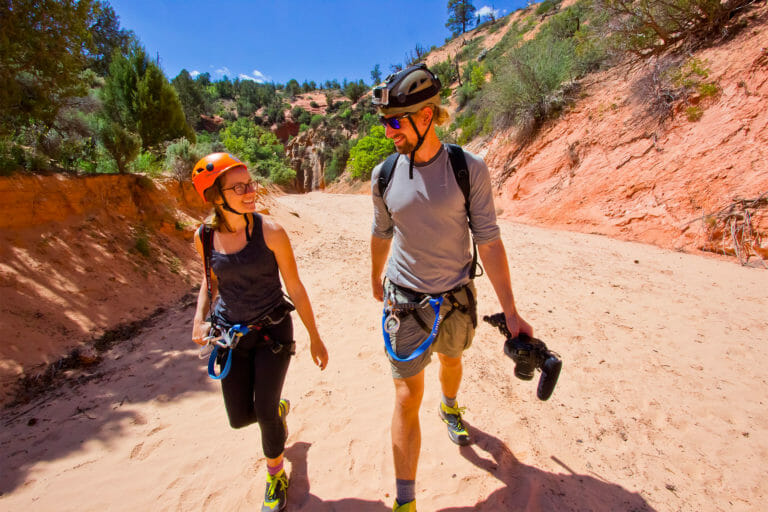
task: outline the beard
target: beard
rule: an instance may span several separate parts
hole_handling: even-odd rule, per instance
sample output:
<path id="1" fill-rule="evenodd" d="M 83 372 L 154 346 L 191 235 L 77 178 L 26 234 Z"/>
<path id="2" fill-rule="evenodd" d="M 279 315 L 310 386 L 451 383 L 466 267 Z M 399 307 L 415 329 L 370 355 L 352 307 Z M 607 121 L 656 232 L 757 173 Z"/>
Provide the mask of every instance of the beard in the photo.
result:
<path id="1" fill-rule="evenodd" d="M 395 147 L 396 151 L 400 154 L 408 155 L 412 153 L 416 146 L 416 142 L 411 142 L 404 138 L 403 137 L 403 141 L 398 145 L 396 143 Z"/>

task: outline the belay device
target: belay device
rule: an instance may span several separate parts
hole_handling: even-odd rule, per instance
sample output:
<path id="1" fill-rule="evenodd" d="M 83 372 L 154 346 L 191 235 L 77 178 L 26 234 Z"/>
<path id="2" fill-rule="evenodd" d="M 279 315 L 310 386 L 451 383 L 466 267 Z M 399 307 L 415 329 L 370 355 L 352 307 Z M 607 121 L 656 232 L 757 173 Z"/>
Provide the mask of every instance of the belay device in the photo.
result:
<path id="1" fill-rule="evenodd" d="M 539 369 L 541 373 L 537 389 L 537 397 L 544 402 L 549 399 L 553 392 L 562 367 L 562 362 L 558 355 L 548 349 L 545 343 L 540 340 L 521 333 L 513 339 L 507 327 L 504 313 L 497 313 L 489 316 L 485 315 L 482 319 L 496 328 L 505 336 L 504 353 L 515 362 L 514 375 L 521 380 L 533 380 L 535 369 Z"/>

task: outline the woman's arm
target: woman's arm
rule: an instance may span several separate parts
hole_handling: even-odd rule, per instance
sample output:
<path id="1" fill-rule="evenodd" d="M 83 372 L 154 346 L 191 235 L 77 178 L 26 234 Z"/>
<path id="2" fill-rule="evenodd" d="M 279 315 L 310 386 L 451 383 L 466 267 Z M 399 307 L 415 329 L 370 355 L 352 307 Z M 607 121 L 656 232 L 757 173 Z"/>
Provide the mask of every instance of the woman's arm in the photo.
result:
<path id="1" fill-rule="evenodd" d="M 313 361 L 322 369 L 326 367 L 328 359 L 327 349 L 321 339 L 317 329 L 311 304 L 305 288 L 299 277 L 296 261 L 286 232 L 280 225 L 263 217 L 262 223 L 265 243 L 274 254 L 288 294 L 293 302 L 300 317 L 310 337 L 310 350 Z"/>
<path id="2" fill-rule="evenodd" d="M 198 297 L 196 311 L 193 324 L 192 340 L 199 345 L 205 345 L 203 338 L 208 335 L 210 328 L 210 322 L 206 321 L 211 304 L 211 300 L 216 297 L 217 291 L 217 280 L 211 269 L 211 289 L 212 297 L 209 301 L 208 292 L 207 277 L 204 270 Z M 202 242 L 199 236 L 199 231 L 196 231 L 194 237 L 195 247 L 203 262 L 203 269 L 205 269 L 205 259 Z"/>

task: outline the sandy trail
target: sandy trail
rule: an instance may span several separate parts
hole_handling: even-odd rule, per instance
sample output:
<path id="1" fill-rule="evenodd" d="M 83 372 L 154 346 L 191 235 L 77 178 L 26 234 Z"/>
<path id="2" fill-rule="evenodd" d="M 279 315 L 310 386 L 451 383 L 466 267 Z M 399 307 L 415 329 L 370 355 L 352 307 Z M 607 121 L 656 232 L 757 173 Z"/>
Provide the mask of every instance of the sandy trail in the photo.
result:
<path id="1" fill-rule="evenodd" d="M 764 363 L 768 358 L 768 273 L 719 260 L 592 236 L 500 223 L 510 260 L 518 307 L 542 339 L 565 360 L 560 381 L 550 402 L 537 401 L 534 383 L 517 380 L 512 374 L 513 363 L 502 354 L 502 339 L 492 327 L 481 323 L 474 345 L 466 354 L 463 386 L 459 398 L 476 443 L 461 450 L 450 442 L 435 410 L 440 396 L 436 364 L 429 365 L 422 412 L 422 452 L 416 489 L 420 511 L 583 510 L 763 510 L 768 487 L 764 479 L 768 457 L 768 413 Z M 190 300 L 175 306 L 131 340 L 112 349 L 98 367 L 78 372 L 69 383 L 30 404 L 2 411 L 0 486 L 0 509 L 45 511 L 166 510 L 256 510 L 263 496 L 263 464 L 257 427 L 236 431 L 229 429 L 217 384 L 209 379 L 189 337 L 193 308 Z M 306 332 L 297 327 L 298 353 L 290 369 L 284 395 L 293 401 L 287 455 L 291 477 L 290 510 L 390 511 L 395 482 L 388 435 L 394 393 L 379 331 L 380 305 L 370 298 L 368 248 L 371 212 L 370 197 L 315 193 L 280 198 L 280 218 L 291 235 L 301 275 L 312 299 L 321 333 L 330 351 L 330 366 L 322 373 L 310 361 Z M 499 310 L 488 279 L 477 279 L 480 316 Z"/>

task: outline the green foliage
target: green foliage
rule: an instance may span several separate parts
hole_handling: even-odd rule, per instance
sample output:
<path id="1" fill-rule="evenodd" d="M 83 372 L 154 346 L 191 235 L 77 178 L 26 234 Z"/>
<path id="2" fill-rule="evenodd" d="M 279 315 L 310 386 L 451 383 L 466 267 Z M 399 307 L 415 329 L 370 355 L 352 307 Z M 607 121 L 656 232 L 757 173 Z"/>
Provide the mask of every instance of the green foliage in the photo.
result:
<path id="1" fill-rule="evenodd" d="M 141 150 L 136 159 L 133 160 L 128 166 L 128 170 L 133 173 L 140 173 L 152 176 L 156 176 L 162 173 L 162 165 L 158 158 L 150 152 Z"/>
<path id="2" fill-rule="evenodd" d="M 475 60 L 478 56 L 483 48 L 482 43 L 485 37 L 476 37 L 463 46 L 458 55 L 457 59 L 463 61 L 471 60 Z"/>
<path id="3" fill-rule="evenodd" d="M 276 157 L 261 161 L 257 165 L 259 172 L 259 174 L 268 176 L 270 180 L 274 183 L 282 185 L 289 185 L 296 177 L 296 171 L 285 164 L 284 159 Z"/>
<path id="4" fill-rule="evenodd" d="M 240 118 L 225 128 L 221 133 L 221 139 L 228 152 L 239 156 L 251 164 L 251 169 L 258 175 L 269 178 L 273 182 L 283 184 L 288 183 L 295 178 L 295 173 L 285 162 L 285 155 L 284 148 L 275 135 L 270 131 L 244 118 Z"/>
<path id="5" fill-rule="evenodd" d="M 345 140 L 343 141 L 332 150 L 330 161 L 325 169 L 325 179 L 326 183 L 330 183 L 339 177 L 344 172 L 349 156 L 349 148 Z"/>
<path id="6" fill-rule="evenodd" d="M 324 118 L 321 114 L 316 114 L 311 117 L 310 125 L 313 129 L 319 127 L 322 122 L 323 122 Z"/>
<path id="7" fill-rule="evenodd" d="M 719 86 L 715 83 L 701 83 L 698 87 L 699 94 L 704 98 L 716 96 L 720 91 Z"/>
<path id="8" fill-rule="evenodd" d="M 354 141 L 349 153 L 348 165 L 350 169 L 350 175 L 354 178 L 369 179 L 373 168 L 387 156 L 394 151 L 394 145 L 392 141 L 386 137 L 384 127 L 380 126 L 375 126 L 370 129 L 370 134 Z"/>
<path id="9" fill-rule="evenodd" d="M 458 79 L 458 75 L 455 63 L 451 61 L 450 55 L 445 61 L 442 61 L 435 64 L 430 68 L 435 75 L 439 78 L 444 91 L 447 89 L 449 90 L 450 85 Z"/>
<path id="10" fill-rule="evenodd" d="M 135 47 L 129 56 L 115 55 L 110 66 L 110 73 L 101 92 L 104 108 L 102 114 L 103 120 L 102 141 L 112 156 L 123 161 L 118 163 L 118 169 L 124 173 L 126 163 L 123 159 L 134 153 L 128 150 L 131 146 L 132 134 L 138 134 L 143 149 L 148 149 L 164 141 L 184 136 L 193 141 L 195 135 L 187 123 L 181 103 L 175 90 L 169 83 L 157 65 L 149 61 L 143 48 Z M 121 143 L 114 143 L 104 139 L 112 132 L 119 135 Z"/>
<path id="11" fill-rule="evenodd" d="M 184 113 L 187 124 L 192 127 L 197 127 L 200 119 L 200 115 L 210 111 L 212 98 L 210 98 L 208 91 L 199 81 L 193 79 L 186 69 L 182 69 L 182 71 L 170 82 L 176 91 Z"/>
<path id="12" fill-rule="evenodd" d="M 451 32 L 454 37 L 465 32 L 470 28 L 475 17 L 475 8 L 470 0 L 448 0 L 447 6 L 448 14 L 448 19 L 445 25 Z"/>
<path id="13" fill-rule="evenodd" d="M 697 105 L 693 105 L 695 106 L 690 106 L 686 108 L 686 116 L 689 122 L 694 122 L 700 120 L 703 115 L 703 109 Z"/>
<path id="14" fill-rule="evenodd" d="M 343 89 L 344 95 L 350 99 L 352 103 L 356 103 L 368 90 L 368 88 L 362 79 L 358 81 L 346 83 Z"/>
<path id="15" fill-rule="evenodd" d="M 548 13 L 558 8 L 562 0 L 545 0 L 540 3 L 536 9 L 535 14 L 540 16 Z"/>
<path id="16" fill-rule="evenodd" d="M 193 141 L 195 140 L 195 134 L 187 123 L 181 103 L 175 90 L 169 83 L 158 66 L 150 62 L 144 74 L 138 81 L 136 95 L 136 118 L 138 132 L 142 140 L 142 145 L 144 149 L 155 146 L 161 142 L 181 137 L 185 137 Z"/>
<path id="17" fill-rule="evenodd" d="M 88 68 L 93 70 L 100 76 L 105 77 L 108 73 L 110 64 L 114 53 L 123 54 L 128 54 L 132 46 L 139 43 L 132 31 L 120 28 L 118 17 L 107 1 L 95 1 L 93 5 L 93 16 L 89 29 L 91 36 L 92 44 L 87 54 L 88 60 Z"/>
<path id="18" fill-rule="evenodd" d="M 81 77 L 81 73 L 87 64 L 86 48 L 91 44 L 91 35 L 88 30 L 94 7 L 91 0 L 15 0 L 11 3 L 6 2 L 0 13 L 0 135 L 15 135 L 27 127 L 39 124 L 43 131 L 52 126 L 59 111 L 69 98 L 85 95 L 87 88 Z"/>
<path id="19" fill-rule="evenodd" d="M 310 107 L 315 108 L 319 108 L 320 106 L 316 101 L 312 100 L 311 102 L 310 100 Z"/>
<path id="20" fill-rule="evenodd" d="M 674 85 L 678 87 L 689 88 L 697 86 L 705 79 L 709 77 L 710 72 L 705 61 L 697 58 L 692 58 L 684 63 L 681 67 L 671 72 L 671 78 Z"/>
<path id="21" fill-rule="evenodd" d="M 373 86 L 380 84 L 382 81 L 382 75 L 379 64 L 376 64 L 371 72 L 371 76 Z"/>
<path id="22" fill-rule="evenodd" d="M 145 229 L 141 229 L 137 231 L 134 237 L 134 249 L 139 253 L 145 257 L 149 257 L 151 254 L 151 248 L 147 231 Z"/>
<path id="23" fill-rule="evenodd" d="M 308 125 L 311 121 L 312 115 L 301 107 L 297 106 L 291 110 L 291 116 L 294 122 L 301 124 Z"/>
<path id="24" fill-rule="evenodd" d="M 751 0 L 736 0 L 728 2 L 717 0 L 670 0 L 665 2 L 646 0 L 597 0 L 597 10 L 603 10 L 610 21 L 607 32 L 611 33 L 611 43 L 616 49 L 633 53 L 641 57 L 660 53 L 677 42 L 688 39 L 707 39 L 722 33 L 723 29 L 733 15 Z"/>
<path id="25" fill-rule="evenodd" d="M 285 86 L 285 92 L 288 96 L 292 98 L 296 96 L 301 93 L 301 87 L 296 79 L 290 79 Z"/>
<path id="26" fill-rule="evenodd" d="M 139 136 L 128 131 L 118 123 L 110 120 L 104 120 L 99 131 L 101 140 L 104 147 L 115 162 L 119 173 L 126 173 L 128 164 L 138 156 L 141 148 L 141 142 Z"/>

